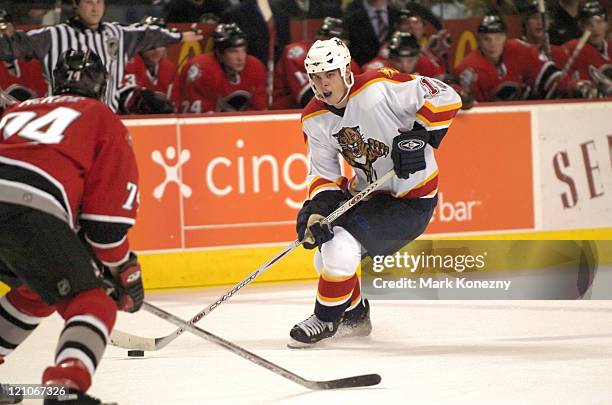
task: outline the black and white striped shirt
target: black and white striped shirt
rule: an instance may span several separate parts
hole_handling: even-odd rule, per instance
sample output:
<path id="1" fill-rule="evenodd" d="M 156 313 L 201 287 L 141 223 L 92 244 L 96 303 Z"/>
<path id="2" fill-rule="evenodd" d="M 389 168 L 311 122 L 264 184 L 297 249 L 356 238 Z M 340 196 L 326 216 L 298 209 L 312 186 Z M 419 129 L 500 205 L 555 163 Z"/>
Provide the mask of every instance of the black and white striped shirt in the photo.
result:
<path id="1" fill-rule="evenodd" d="M 182 33 L 152 25 L 137 24 L 127 25 L 102 22 L 97 29 L 90 29 L 77 19 L 73 17 L 69 22 L 33 30 L 27 32 L 17 31 L 13 36 L 0 38 L 0 60 L 10 60 L 24 58 L 36 58 L 40 60 L 50 85 L 52 85 L 52 73 L 59 56 L 68 49 L 90 50 L 100 56 L 107 70 L 109 77 L 106 94 L 106 104 L 114 111 L 119 110 L 119 91 L 124 74 L 125 65 L 136 53 L 150 49 L 175 43 L 181 41 Z"/>

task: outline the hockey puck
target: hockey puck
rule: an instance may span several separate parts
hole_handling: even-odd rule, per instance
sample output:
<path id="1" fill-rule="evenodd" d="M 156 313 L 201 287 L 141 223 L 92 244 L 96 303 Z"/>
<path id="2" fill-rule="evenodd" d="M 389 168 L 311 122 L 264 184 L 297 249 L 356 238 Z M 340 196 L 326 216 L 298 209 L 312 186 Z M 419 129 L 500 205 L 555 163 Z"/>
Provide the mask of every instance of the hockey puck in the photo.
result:
<path id="1" fill-rule="evenodd" d="M 129 350 L 128 353 L 128 357 L 143 357 L 144 355 L 144 351 L 140 350 Z"/>

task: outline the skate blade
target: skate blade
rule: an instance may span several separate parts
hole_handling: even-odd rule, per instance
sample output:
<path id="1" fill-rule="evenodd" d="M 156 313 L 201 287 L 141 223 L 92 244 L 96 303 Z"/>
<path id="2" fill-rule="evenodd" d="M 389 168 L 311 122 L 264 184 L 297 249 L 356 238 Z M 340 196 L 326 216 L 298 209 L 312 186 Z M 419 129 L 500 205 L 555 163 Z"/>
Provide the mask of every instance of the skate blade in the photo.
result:
<path id="1" fill-rule="evenodd" d="M 291 337 L 288 343 L 287 342 L 287 347 L 291 349 L 306 349 L 311 348 L 316 345 L 316 343 L 312 344 L 300 342 L 292 338 Z"/>
<path id="2" fill-rule="evenodd" d="M 326 346 L 326 342 L 331 338 L 327 338 L 315 343 L 306 343 L 298 341 L 292 338 L 291 337 L 289 341 L 286 346 L 290 349 L 312 349 L 323 348 Z"/>

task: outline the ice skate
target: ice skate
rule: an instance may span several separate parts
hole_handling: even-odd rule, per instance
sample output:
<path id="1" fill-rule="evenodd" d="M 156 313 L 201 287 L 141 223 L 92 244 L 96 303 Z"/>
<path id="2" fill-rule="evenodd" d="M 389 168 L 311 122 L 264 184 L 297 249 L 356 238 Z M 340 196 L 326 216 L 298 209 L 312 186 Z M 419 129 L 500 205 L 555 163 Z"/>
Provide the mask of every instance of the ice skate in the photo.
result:
<path id="1" fill-rule="evenodd" d="M 372 326 L 370 318 L 370 308 L 369 301 L 365 298 L 363 305 L 359 305 L 355 308 L 349 311 L 345 312 L 338 327 L 338 331 L 335 337 L 369 336 L 372 330 Z"/>
<path id="2" fill-rule="evenodd" d="M 333 322 L 326 322 L 321 320 L 314 314 L 307 319 L 297 324 L 291 329 L 290 333 L 291 341 L 286 345 L 290 348 L 304 348 L 309 347 L 323 340 L 334 336 L 338 329 L 340 320 Z"/>
<path id="3" fill-rule="evenodd" d="M 64 395 L 60 395 L 56 397 L 49 397 L 44 400 L 44 405 L 118 405 L 114 402 L 111 403 L 107 402 L 103 402 L 96 398 L 90 396 L 85 393 L 73 389 L 69 389 Z"/>
<path id="4" fill-rule="evenodd" d="M 15 404 L 21 403 L 23 401 L 23 397 L 21 394 L 17 395 L 9 395 L 11 389 L 10 384 L 0 384 L 0 405 L 4 405 Z"/>

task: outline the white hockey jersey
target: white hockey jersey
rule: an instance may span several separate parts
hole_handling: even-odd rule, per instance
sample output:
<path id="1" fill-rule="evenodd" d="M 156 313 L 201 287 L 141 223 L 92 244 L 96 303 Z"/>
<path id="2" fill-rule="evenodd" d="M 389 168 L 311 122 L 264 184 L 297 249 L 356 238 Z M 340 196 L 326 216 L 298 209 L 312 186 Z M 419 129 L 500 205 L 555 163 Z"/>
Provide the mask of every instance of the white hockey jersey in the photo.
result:
<path id="1" fill-rule="evenodd" d="M 393 138 L 399 134 L 398 128 L 411 129 L 416 121 L 430 133 L 430 143 L 425 148 L 426 169 L 413 174 L 407 179 L 393 178 L 380 188 L 378 192 L 390 193 L 397 198 L 432 198 L 437 194 L 438 169 L 432 144 L 437 147 L 461 105 L 460 97 L 451 87 L 435 79 L 402 73 L 390 68 L 380 68 L 355 77 L 355 83 L 350 92 L 348 104 L 343 112 L 331 112 L 323 102 L 313 98 L 302 113 L 302 126 L 308 149 L 310 166 L 308 178 L 309 182 L 308 199 L 323 191 L 348 188 L 351 193 L 355 194 L 393 168 L 391 153 Z M 339 153 L 357 173 L 349 180 L 342 176 Z"/>

